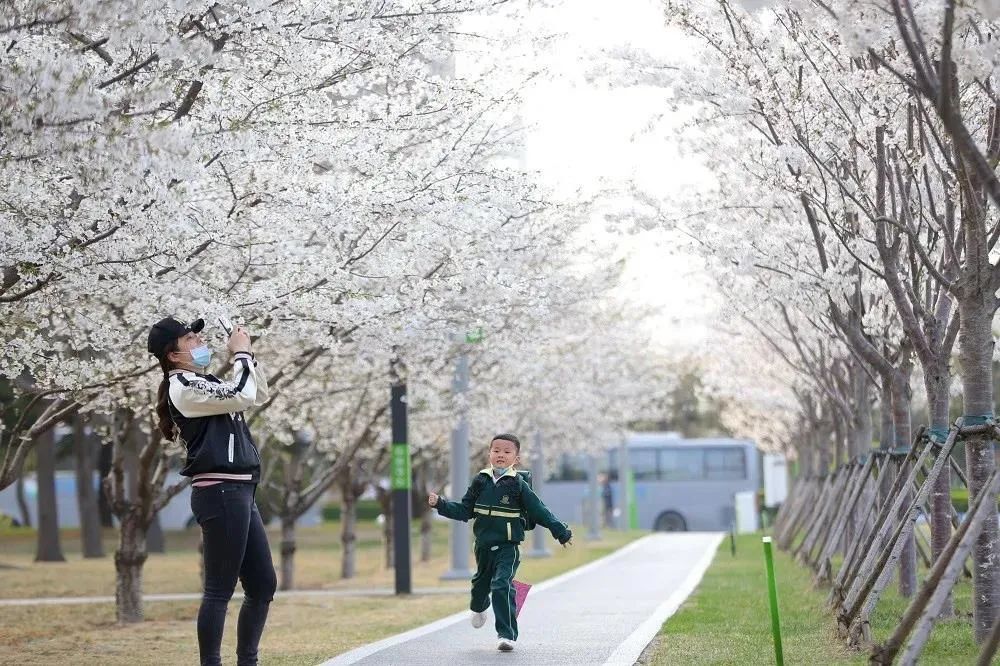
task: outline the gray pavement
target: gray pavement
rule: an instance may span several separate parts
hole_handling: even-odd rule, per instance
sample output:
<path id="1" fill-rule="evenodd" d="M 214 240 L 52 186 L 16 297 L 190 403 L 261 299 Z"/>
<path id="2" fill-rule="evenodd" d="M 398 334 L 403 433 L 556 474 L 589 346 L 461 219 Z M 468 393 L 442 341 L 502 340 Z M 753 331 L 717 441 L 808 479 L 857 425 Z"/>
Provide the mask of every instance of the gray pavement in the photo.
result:
<path id="1" fill-rule="evenodd" d="M 663 623 L 693 591 L 710 563 L 723 536 L 716 533 L 661 533 L 649 535 L 608 556 L 532 587 L 519 618 L 519 638 L 513 653 L 498 653 L 492 613 L 483 629 L 472 629 L 466 611 L 335 657 L 322 666 L 341 666 L 349 664 L 405 666 L 510 663 L 538 665 L 559 664 L 633 664 Z"/>

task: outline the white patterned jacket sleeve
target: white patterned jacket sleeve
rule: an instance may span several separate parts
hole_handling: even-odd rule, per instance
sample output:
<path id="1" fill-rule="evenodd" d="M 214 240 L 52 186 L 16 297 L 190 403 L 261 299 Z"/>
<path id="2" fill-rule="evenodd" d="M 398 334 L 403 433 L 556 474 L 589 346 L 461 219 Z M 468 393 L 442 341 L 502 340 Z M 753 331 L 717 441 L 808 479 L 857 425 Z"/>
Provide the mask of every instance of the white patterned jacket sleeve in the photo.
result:
<path id="1" fill-rule="evenodd" d="M 270 391 L 266 375 L 261 365 L 254 359 L 251 363 L 257 388 L 256 397 L 254 404 L 256 406 L 262 405 L 270 399 Z M 234 365 L 234 379 L 237 368 Z"/>
<path id="2" fill-rule="evenodd" d="M 266 378 L 263 371 L 250 354 L 241 352 L 234 355 L 232 377 L 230 381 L 213 381 L 193 372 L 175 373 L 170 376 L 169 391 L 170 400 L 174 406 L 184 417 L 191 418 L 241 412 L 252 406 L 263 404 L 269 396 Z"/>

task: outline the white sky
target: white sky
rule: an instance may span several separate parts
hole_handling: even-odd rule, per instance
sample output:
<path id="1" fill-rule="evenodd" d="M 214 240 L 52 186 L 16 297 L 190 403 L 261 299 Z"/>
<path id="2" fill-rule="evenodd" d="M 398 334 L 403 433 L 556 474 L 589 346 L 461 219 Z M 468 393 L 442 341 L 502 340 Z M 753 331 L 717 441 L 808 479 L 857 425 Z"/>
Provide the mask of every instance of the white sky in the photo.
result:
<path id="1" fill-rule="evenodd" d="M 604 48 L 634 47 L 645 50 L 670 63 L 683 60 L 682 41 L 675 30 L 664 25 L 662 5 L 658 0 L 568 0 L 559 7 L 532 13 L 541 28 L 563 33 L 550 70 L 558 70 L 557 79 L 525 91 L 521 114 L 532 129 L 527 146 L 527 167 L 540 170 L 547 183 L 563 193 L 596 188 L 603 180 L 617 185 L 631 180 L 664 197 L 681 187 L 698 186 L 697 166 L 680 158 L 673 142 L 640 133 L 655 114 L 669 113 L 666 91 L 652 88 L 610 89 L 605 85 L 588 83 L 584 75 L 593 62 L 582 56 Z M 699 259 L 671 251 L 676 242 L 664 233 L 655 239 L 647 235 L 617 239 L 618 244 L 632 250 L 627 277 L 634 286 L 638 299 L 659 308 L 663 314 L 654 321 L 657 338 L 670 347 L 696 350 L 705 337 L 712 307 L 702 301 L 716 298 L 706 283 Z M 669 116 L 660 123 L 676 122 L 676 116 Z M 601 233 L 602 242 L 616 242 Z"/>

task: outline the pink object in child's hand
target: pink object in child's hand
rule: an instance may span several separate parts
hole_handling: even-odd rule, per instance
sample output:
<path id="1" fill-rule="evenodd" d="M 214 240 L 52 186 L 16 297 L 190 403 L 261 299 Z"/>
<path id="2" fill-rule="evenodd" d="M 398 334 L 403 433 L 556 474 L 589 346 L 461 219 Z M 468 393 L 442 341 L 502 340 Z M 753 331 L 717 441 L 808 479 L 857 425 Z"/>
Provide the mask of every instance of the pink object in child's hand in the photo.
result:
<path id="1" fill-rule="evenodd" d="M 515 588 L 515 599 L 516 617 L 518 616 L 530 589 L 531 585 L 514 579 L 513 583 Z"/>

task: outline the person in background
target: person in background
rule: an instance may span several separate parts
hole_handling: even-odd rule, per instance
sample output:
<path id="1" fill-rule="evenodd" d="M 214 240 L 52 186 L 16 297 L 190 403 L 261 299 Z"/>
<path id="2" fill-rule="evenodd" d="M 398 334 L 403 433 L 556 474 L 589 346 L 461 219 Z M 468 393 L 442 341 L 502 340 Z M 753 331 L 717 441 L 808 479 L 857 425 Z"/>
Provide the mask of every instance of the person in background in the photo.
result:
<path id="1" fill-rule="evenodd" d="M 599 476 L 599 482 L 601 486 L 601 493 L 603 509 L 603 521 L 605 529 L 614 527 L 614 510 L 613 491 L 609 477 L 606 473 Z"/>

